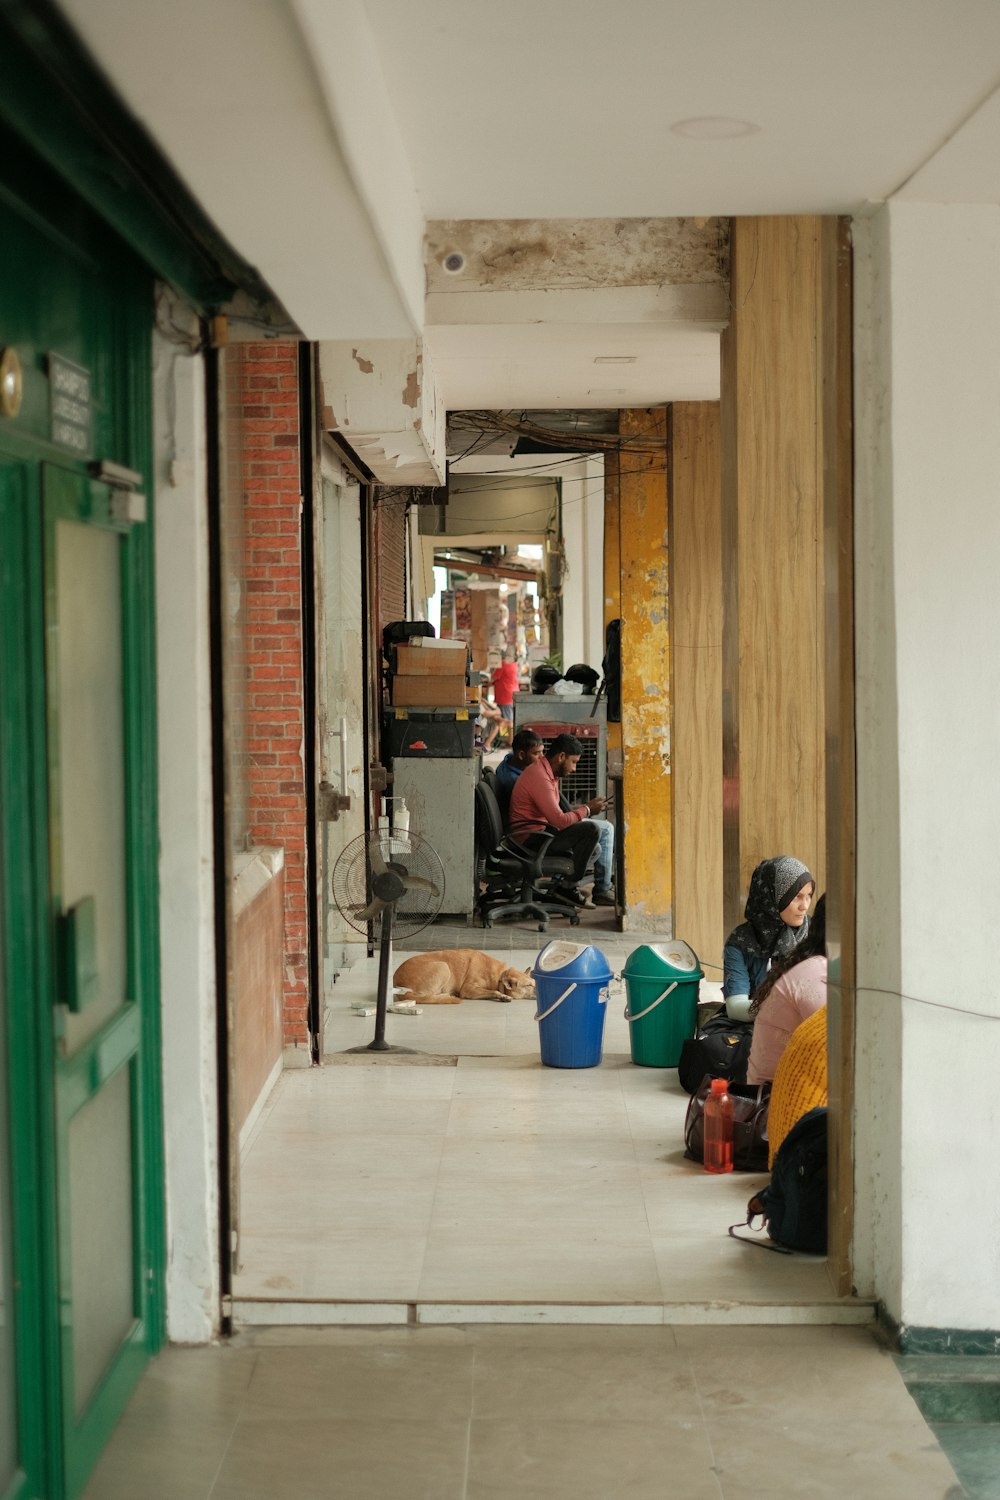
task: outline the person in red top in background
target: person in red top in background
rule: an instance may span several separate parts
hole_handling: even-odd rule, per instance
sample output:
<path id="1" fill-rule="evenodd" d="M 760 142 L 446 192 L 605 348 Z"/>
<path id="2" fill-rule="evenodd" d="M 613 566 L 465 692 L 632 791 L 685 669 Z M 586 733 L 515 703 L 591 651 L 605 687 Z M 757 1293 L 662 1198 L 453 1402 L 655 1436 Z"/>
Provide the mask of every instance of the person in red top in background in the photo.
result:
<path id="1" fill-rule="evenodd" d="M 560 887 L 558 892 L 578 905 L 586 900 L 575 888 L 584 877 L 597 851 L 599 836 L 597 826 L 589 820 L 590 814 L 604 810 L 605 798 L 598 796 L 566 812 L 560 807 L 558 782 L 576 769 L 583 748 L 577 737 L 562 733 L 552 741 L 548 753 L 527 765 L 518 777 L 511 795 L 509 819 L 510 831 L 514 838 L 530 847 L 541 833 L 558 830 L 546 854 L 564 854 L 572 859 L 574 868 L 571 884 Z"/>
<path id="2" fill-rule="evenodd" d="M 490 749 L 503 722 L 513 723 L 513 695 L 519 691 L 518 672 L 513 651 L 506 650 L 500 665 L 493 670 L 492 681 L 494 701 L 500 712 L 500 718 L 492 722 L 483 745 L 484 751 Z"/>

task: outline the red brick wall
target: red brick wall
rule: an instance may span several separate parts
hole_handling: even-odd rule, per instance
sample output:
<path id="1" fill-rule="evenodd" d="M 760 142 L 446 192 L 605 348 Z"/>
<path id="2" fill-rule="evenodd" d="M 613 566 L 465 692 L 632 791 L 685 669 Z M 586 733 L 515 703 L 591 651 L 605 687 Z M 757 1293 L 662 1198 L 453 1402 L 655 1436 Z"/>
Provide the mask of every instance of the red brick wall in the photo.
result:
<path id="1" fill-rule="evenodd" d="M 234 1114 L 236 1131 L 241 1131 L 282 1053 L 283 1039 L 282 999 L 284 984 L 283 943 L 284 919 L 284 872 L 280 870 L 256 896 L 234 914 L 234 967 L 237 1002 L 234 1019 L 236 1057 Z"/>
<path id="2" fill-rule="evenodd" d="M 305 843 L 306 809 L 303 760 L 304 732 L 300 576 L 300 502 L 298 346 L 291 342 L 260 342 L 229 349 L 226 357 L 239 359 L 239 380 L 229 383 L 240 410 L 229 412 L 228 434 L 237 428 L 242 478 L 244 566 L 243 637 L 245 673 L 244 731 L 248 829 L 254 843 L 283 846 L 285 856 L 283 1029 L 285 1044 L 306 1042 L 308 984 Z"/>

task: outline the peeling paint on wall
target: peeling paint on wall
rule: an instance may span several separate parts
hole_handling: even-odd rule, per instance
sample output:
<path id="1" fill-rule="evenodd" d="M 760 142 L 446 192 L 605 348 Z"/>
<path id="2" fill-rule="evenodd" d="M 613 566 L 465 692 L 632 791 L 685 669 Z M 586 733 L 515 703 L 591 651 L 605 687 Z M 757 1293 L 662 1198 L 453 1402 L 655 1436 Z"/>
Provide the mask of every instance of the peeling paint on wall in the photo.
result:
<path id="1" fill-rule="evenodd" d="M 496 220 L 431 221 L 426 228 L 427 291 L 467 292 L 476 289 L 529 290 L 533 289 L 717 284 L 729 281 L 729 220 L 724 218 L 636 218 L 616 219 Z M 458 274 L 443 269 L 448 256 L 457 254 L 465 261 Z"/>
<path id="2" fill-rule="evenodd" d="M 417 408 L 420 395 L 420 385 L 418 375 L 418 371 L 414 370 L 408 374 L 401 398 L 404 405 L 413 409 Z"/>
<path id="3" fill-rule="evenodd" d="M 362 373 L 371 374 L 374 372 L 374 362 L 360 357 L 357 348 L 352 348 L 352 357 Z"/>
<path id="4" fill-rule="evenodd" d="M 623 541 L 621 556 L 622 662 L 622 743 L 624 763 L 625 855 L 627 922 L 629 929 L 664 931 L 672 917 L 671 804 L 671 693 L 668 591 L 669 577 L 667 537 L 666 416 L 663 407 L 621 412 L 620 431 L 623 437 L 639 433 L 664 435 L 664 458 L 632 462 L 619 475 L 620 530 Z"/>

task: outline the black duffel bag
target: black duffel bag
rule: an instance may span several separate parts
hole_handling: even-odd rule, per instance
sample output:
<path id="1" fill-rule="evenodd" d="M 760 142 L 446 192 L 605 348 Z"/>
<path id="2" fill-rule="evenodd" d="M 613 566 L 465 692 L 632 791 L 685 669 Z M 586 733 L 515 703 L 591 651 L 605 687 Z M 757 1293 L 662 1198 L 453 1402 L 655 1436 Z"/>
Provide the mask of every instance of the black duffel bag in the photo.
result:
<path id="1" fill-rule="evenodd" d="M 704 1077 L 722 1077 L 733 1083 L 745 1083 L 753 1030 L 753 1021 L 732 1021 L 724 1012 L 706 1021 L 699 1029 L 696 1036 L 683 1042 L 679 1061 L 678 1074 L 681 1085 L 690 1094 L 694 1094 Z"/>

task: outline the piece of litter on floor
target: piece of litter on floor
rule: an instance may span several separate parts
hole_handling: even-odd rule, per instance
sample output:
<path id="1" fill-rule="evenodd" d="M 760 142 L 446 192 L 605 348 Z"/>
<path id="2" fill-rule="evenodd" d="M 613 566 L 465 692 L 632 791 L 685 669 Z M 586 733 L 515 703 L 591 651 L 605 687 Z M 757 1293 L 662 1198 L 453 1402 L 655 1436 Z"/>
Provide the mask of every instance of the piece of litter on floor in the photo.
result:
<path id="1" fill-rule="evenodd" d="M 421 1014 L 421 1009 L 413 1002 L 394 1001 L 389 1008 L 393 1013 L 411 1015 L 417 1015 Z"/>
<path id="2" fill-rule="evenodd" d="M 355 1002 L 350 1005 L 352 1013 L 362 1016 L 368 1016 L 376 1013 L 376 1006 L 368 1004 L 364 1002 Z"/>

